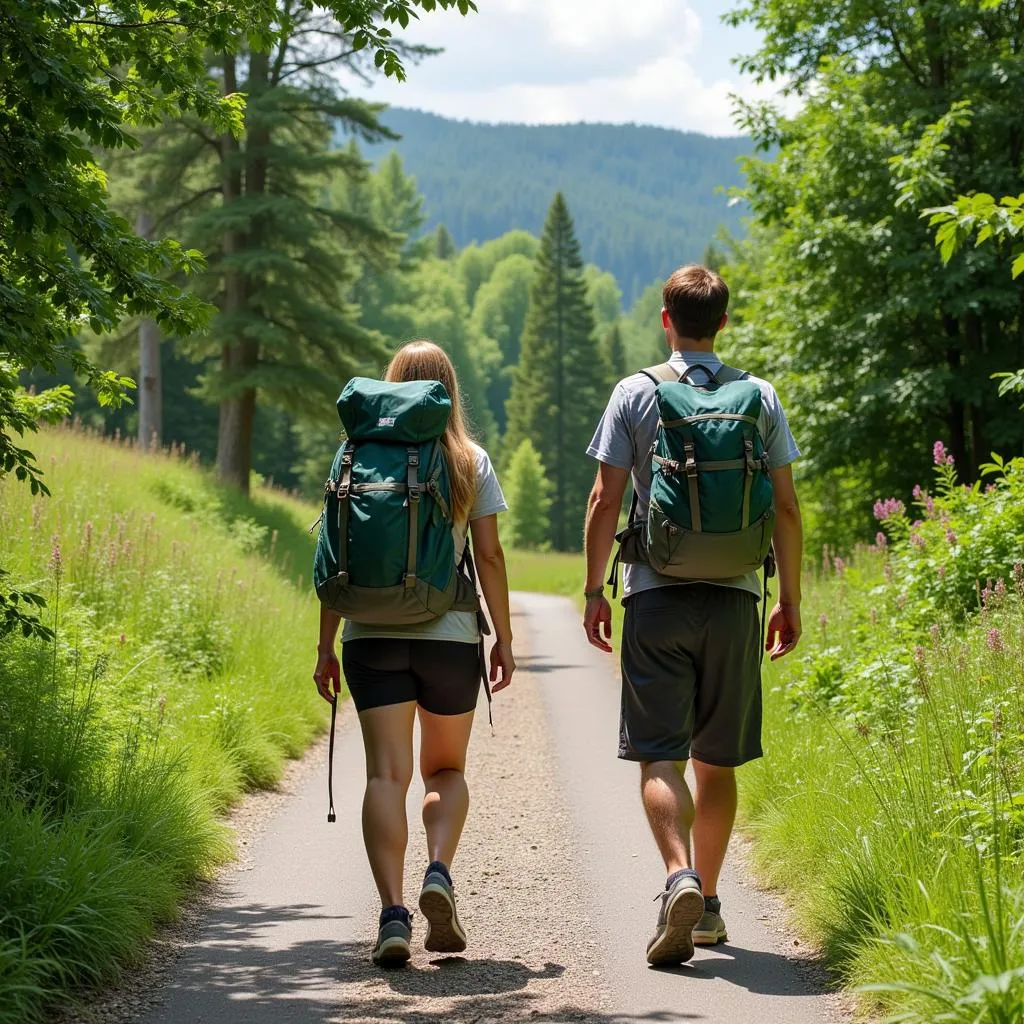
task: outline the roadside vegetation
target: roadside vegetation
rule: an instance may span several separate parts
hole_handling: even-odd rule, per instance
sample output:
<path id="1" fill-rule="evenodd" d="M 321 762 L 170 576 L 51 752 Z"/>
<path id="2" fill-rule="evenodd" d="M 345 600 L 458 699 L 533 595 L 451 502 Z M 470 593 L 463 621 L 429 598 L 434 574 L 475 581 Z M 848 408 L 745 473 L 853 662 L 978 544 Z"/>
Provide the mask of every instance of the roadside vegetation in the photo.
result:
<path id="1" fill-rule="evenodd" d="M 189 886 L 231 855 L 231 840 L 217 816 L 249 789 L 273 785 L 287 757 L 299 754 L 324 725 L 323 707 L 306 679 L 316 615 L 307 580 L 310 508 L 264 490 L 248 500 L 215 484 L 210 476 L 179 456 L 140 452 L 137 448 L 60 429 L 39 436 L 34 447 L 53 497 L 36 497 L 13 480 L 0 483 L 0 561 L 18 583 L 48 599 L 40 617 L 56 640 L 10 634 L 0 641 L 0 1023 L 19 1024 L 42 1019 L 46 1008 L 80 987 L 108 982 L 142 954 L 154 925 L 172 918 Z"/>
<path id="2" fill-rule="evenodd" d="M 940 442 L 933 448 L 934 479 L 915 488 L 912 505 L 891 497 L 873 504 L 878 536 L 846 559 L 826 548 L 805 587 L 804 638 L 794 657 L 766 667 L 765 758 L 740 771 L 744 829 L 754 835 L 758 874 L 784 894 L 805 934 L 819 946 L 840 983 L 858 992 L 864 1012 L 902 1021 L 1011 1024 L 1024 1018 L 1024 662 L 1024 459 L 990 463 L 978 485 L 961 485 L 951 457 Z M 580 557 L 513 553 L 509 563 L 514 587 L 577 596 L 584 573 Z"/>

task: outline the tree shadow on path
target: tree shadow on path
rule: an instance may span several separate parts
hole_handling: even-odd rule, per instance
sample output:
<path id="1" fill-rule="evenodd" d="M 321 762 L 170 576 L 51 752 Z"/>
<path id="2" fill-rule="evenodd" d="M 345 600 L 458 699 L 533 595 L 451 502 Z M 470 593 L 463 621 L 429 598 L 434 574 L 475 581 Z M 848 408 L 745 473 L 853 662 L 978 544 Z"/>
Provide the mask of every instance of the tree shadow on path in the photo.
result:
<path id="1" fill-rule="evenodd" d="M 542 987 L 563 977 L 565 966 L 550 962 L 539 968 L 514 960 L 462 957 L 435 957 L 417 950 L 412 963 L 401 969 L 382 971 L 370 962 L 370 943 L 314 937 L 285 942 L 287 933 L 320 936 L 332 930 L 330 922 L 347 920 L 346 916 L 323 914 L 322 908 L 309 904 L 276 906 L 255 903 L 214 907 L 200 942 L 187 950 L 163 999 L 143 1018 L 146 1024 L 264 1024 L 438 1024 L 489 1024 L 530 1021 L 534 1024 L 626 1024 L 643 1021 L 700 1021 L 703 1014 L 669 1011 L 641 1015 L 604 1013 L 574 1004 L 570 992 L 560 1005 L 558 993 Z"/>

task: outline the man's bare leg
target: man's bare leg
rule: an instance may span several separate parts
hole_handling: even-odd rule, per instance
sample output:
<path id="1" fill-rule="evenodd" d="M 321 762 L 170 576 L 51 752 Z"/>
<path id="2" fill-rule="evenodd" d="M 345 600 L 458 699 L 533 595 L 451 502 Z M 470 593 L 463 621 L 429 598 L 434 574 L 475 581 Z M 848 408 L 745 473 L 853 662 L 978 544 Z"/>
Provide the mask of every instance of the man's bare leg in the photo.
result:
<path id="1" fill-rule="evenodd" d="M 696 800 L 694 821 L 692 826 L 694 865 L 702 880 L 704 894 L 709 897 L 717 897 L 717 887 L 736 816 L 737 796 L 735 769 L 710 765 L 694 760 L 693 765 L 696 782 Z"/>
<path id="2" fill-rule="evenodd" d="M 641 763 L 641 789 L 643 804 L 653 834 L 664 861 L 668 876 L 692 865 L 690 850 L 690 830 L 694 821 L 694 802 L 684 778 L 685 762 L 659 761 Z"/>

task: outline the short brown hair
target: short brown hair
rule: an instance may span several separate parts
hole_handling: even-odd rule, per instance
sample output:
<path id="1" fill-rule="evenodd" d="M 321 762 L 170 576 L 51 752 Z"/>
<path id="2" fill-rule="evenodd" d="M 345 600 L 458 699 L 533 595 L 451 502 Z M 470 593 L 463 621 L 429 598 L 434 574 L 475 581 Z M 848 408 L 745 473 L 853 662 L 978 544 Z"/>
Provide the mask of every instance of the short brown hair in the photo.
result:
<path id="1" fill-rule="evenodd" d="M 728 309 L 729 289 L 723 279 L 715 272 L 702 266 L 694 264 L 679 268 L 668 278 L 663 291 L 663 304 L 679 337 L 698 339 L 713 337 L 717 334 L 722 320 Z"/>

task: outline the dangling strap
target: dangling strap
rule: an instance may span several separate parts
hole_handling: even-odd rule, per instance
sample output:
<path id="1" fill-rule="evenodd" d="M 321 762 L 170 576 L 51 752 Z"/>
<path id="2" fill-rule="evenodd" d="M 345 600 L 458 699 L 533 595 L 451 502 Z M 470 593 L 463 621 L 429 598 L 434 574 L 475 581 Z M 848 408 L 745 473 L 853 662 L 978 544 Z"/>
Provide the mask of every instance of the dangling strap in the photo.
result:
<path id="1" fill-rule="evenodd" d="M 339 537 L 337 559 L 339 571 L 338 578 L 343 585 L 348 580 L 348 562 L 350 499 L 354 452 L 354 445 L 349 441 L 342 456 L 341 473 L 337 489 Z"/>
<path id="2" fill-rule="evenodd" d="M 333 765 L 338 697 L 336 693 L 332 704 L 328 756 L 328 776 L 329 810 L 327 818 L 328 823 L 334 823 L 337 819 L 333 799 Z"/>
<path id="3" fill-rule="evenodd" d="M 759 467 L 754 460 L 753 449 L 753 441 L 745 438 L 744 443 L 745 467 L 744 488 L 742 510 L 742 529 L 746 531 L 750 522 L 750 507 L 752 486 L 755 474 Z"/>
<path id="4" fill-rule="evenodd" d="M 768 600 L 769 596 L 768 580 L 776 575 L 776 561 L 773 548 L 770 548 L 763 565 L 763 591 L 761 625 L 761 648 L 760 663 L 762 666 L 765 654 Z"/>
<path id="5" fill-rule="evenodd" d="M 463 572 L 472 585 L 473 590 L 477 595 L 478 606 L 477 613 L 478 628 L 480 635 L 478 646 L 478 658 L 480 675 L 488 704 L 488 720 L 493 733 L 493 699 L 490 686 L 489 669 L 486 656 L 485 637 L 490 635 L 491 631 L 490 626 L 483 612 L 479 597 L 475 565 L 472 555 L 469 539 L 467 535 L 466 546 L 457 571 Z"/>
<path id="6" fill-rule="evenodd" d="M 621 541 L 617 548 L 613 559 L 607 584 L 612 587 L 612 600 L 617 599 L 619 579 L 619 569 L 621 560 L 622 546 Z M 627 521 L 627 529 L 635 523 L 639 504 L 639 499 L 634 482 L 630 509 Z"/>
<path id="7" fill-rule="evenodd" d="M 407 473 L 407 502 L 409 514 L 407 569 L 404 579 L 404 585 L 406 590 L 415 588 L 417 579 L 418 536 L 419 532 L 419 512 L 421 496 L 418 479 L 420 459 L 419 448 L 409 447 L 407 451 L 408 460 Z"/>

